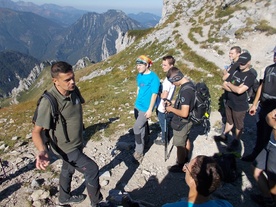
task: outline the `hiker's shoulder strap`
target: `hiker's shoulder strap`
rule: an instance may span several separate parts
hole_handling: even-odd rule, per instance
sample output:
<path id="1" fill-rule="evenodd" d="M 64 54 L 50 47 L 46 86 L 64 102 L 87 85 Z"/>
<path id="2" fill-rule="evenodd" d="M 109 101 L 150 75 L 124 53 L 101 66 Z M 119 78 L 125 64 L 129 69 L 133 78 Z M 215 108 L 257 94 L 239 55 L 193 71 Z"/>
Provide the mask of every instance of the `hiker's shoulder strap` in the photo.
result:
<path id="1" fill-rule="evenodd" d="M 51 93 L 46 90 L 45 90 L 43 94 L 42 93 L 42 97 L 46 98 L 49 102 L 50 103 L 52 116 L 56 119 L 58 117 L 59 113 L 58 103 L 56 99 Z"/>
<path id="2" fill-rule="evenodd" d="M 68 134 L 67 129 L 66 121 L 62 115 L 59 109 L 57 100 L 56 99 L 50 92 L 46 91 L 45 90 L 42 96 L 48 99 L 50 103 L 51 107 L 52 115 L 54 119 L 53 122 L 52 137 L 55 138 L 54 133 L 55 128 L 56 130 L 56 124 L 59 120 L 59 117 L 62 125 L 63 130 L 66 140 L 66 142 L 70 142 Z"/>
<path id="3" fill-rule="evenodd" d="M 80 101 L 82 104 L 86 102 L 85 101 L 80 92 L 79 88 L 77 87 L 75 87 L 75 90 L 74 90 L 76 94 L 80 100 Z"/>
<path id="4" fill-rule="evenodd" d="M 193 83 L 191 82 L 189 82 L 185 84 L 180 88 L 180 91 L 183 91 L 187 89 L 193 89 L 191 90 L 195 91 L 195 87 Z"/>

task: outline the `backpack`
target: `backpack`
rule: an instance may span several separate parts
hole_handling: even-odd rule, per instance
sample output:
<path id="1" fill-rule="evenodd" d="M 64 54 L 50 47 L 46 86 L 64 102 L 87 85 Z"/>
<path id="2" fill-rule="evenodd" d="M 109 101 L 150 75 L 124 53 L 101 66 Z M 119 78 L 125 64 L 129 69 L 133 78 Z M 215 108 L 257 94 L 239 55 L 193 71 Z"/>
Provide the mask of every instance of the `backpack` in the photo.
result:
<path id="1" fill-rule="evenodd" d="M 268 66 L 265 71 L 265 76 L 263 82 L 261 97 L 261 101 L 263 102 L 267 100 L 276 100 L 276 92 L 275 88 L 276 84 L 276 64 L 275 64 Z"/>
<path id="2" fill-rule="evenodd" d="M 209 120 L 211 109 L 210 105 L 211 103 L 211 98 L 209 89 L 207 85 L 203 82 L 199 82 L 195 84 L 192 84 L 195 86 L 193 87 L 189 84 L 183 87 L 181 90 L 185 90 L 187 88 L 192 88 L 195 92 L 195 96 L 194 105 L 191 109 L 190 111 L 189 118 L 195 124 L 202 124 L 204 128 L 204 133 L 207 134 L 210 130 L 210 125 Z"/>
<path id="3" fill-rule="evenodd" d="M 247 90 L 248 102 L 249 103 L 253 103 L 256 93 L 260 84 L 257 78 L 258 75 L 256 70 L 254 68 L 250 68 L 250 70 L 253 74 L 255 78 L 254 81 L 253 86 L 252 86 Z"/>
<path id="4" fill-rule="evenodd" d="M 223 175 L 222 180 L 224 182 L 230 183 L 235 181 L 239 176 L 239 174 L 237 170 L 236 155 L 235 155 L 232 153 L 215 153 L 213 156 L 213 157 L 216 161 L 220 167 L 222 171 Z"/>

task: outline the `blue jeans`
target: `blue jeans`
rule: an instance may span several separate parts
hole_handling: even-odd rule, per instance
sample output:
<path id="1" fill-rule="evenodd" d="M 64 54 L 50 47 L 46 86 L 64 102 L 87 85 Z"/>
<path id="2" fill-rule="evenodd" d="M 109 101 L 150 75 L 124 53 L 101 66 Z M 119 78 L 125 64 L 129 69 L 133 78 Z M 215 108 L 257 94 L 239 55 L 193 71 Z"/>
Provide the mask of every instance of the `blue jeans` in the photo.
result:
<path id="1" fill-rule="evenodd" d="M 165 120 L 166 116 L 165 113 L 159 112 L 158 110 L 158 115 L 159 123 L 161 130 L 162 139 L 164 142 L 165 138 L 165 129 L 166 131 Z"/>
<path id="2" fill-rule="evenodd" d="M 99 177 L 99 169 L 97 164 L 90 158 L 83 153 L 81 149 L 77 149 L 72 152 L 68 153 L 67 156 L 68 161 L 63 161 L 62 167 L 61 170 L 59 183 L 60 187 L 59 201 L 61 202 L 65 201 L 69 198 L 71 197 L 71 187 L 72 177 L 76 169 L 77 170 L 84 174 L 87 191 L 92 204 L 96 204 L 100 202 L 102 196 L 100 192 Z"/>
<path id="3" fill-rule="evenodd" d="M 157 115 L 158 117 L 161 130 L 161 136 L 163 137 L 161 137 L 164 142 L 165 140 L 166 133 L 165 132 L 167 126 L 167 132 L 168 140 L 170 140 L 171 139 L 173 135 L 173 131 L 170 125 L 171 125 L 172 114 L 171 113 L 165 114 L 167 113 L 162 113 L 158 111 L 157 110 Z M 165 118 L 166 119 L 166 127 L 165 125 Z"/>

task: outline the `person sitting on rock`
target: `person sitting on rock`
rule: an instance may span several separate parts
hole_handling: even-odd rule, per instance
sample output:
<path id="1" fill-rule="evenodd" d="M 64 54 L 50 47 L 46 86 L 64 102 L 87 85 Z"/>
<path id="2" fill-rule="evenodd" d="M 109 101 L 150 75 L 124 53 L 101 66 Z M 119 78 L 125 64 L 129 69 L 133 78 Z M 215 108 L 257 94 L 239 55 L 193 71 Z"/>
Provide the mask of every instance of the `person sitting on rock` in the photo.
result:
<path id="1" fill-rule="evenodd" d="M 163 205 L 162 207 L 186 207 L 190 206 L 197 207 L 234 207 L 228 201 L 219 199 L 215 200 L 210 199 L 210 195 L 216 190 L 220 187 L 223 174 L 221 169 L 215 160 L 211 157 L 206 156 L 202 155 L 199 155 L 183 166 L 183 172 L 186 172 L 185 179 L 187 186 L 188 184 L 189 190 L 188 197 L 186 201 L 182 200 L 174 203 L 168 203 Z"/>

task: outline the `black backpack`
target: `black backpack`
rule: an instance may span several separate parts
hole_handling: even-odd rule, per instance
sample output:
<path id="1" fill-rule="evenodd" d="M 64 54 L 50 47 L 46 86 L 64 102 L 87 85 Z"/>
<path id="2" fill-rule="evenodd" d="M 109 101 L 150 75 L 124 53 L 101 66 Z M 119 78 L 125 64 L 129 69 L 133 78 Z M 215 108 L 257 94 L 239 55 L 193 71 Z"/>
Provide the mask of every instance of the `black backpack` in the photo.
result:
<path id="1" fill-rule="evenodd" d="M 190 84 L 185 85 L 181 90 L 185 90 L 187 88 L 192 88 L 195 92 L 195 96 L 194 105 L 190 112 L 189 117 L 190 121 L 191 119 L 194 124 L 202 124 L 204 128 L 204 133 L 207 134 L 210 130 L 210 125 L 209 120 L 211 109 L 210 104 L 211 106 L 211 98 L 209 89 L 207 85 L 203 82 L 199 82 L 195 84 L 193 88 Z"/>
<path id="2" fill-rule="evenodd" d="M 275 88 L 276 82 L 276 64 L 275 64 L 268 66 L 265 70 L 265 76 L 263 80 L 262 87 L 261 97 L 261 101 L 263 102 L 267 100 L 276 100 L 276 92 Z"/>
<path id="3" fill-rule="evenodd" d="M 255 77 L 253 86 L 252 86 L 247 90 L 248 102 L 249 103 L 253 103 L 255 96 L 257 92 L 258 88 L 260 84 L 257 78 L 258 75 L 256 70 L 253 68 L 252 68 L 249 70 L 253 73 L 254 77 Z"/>

